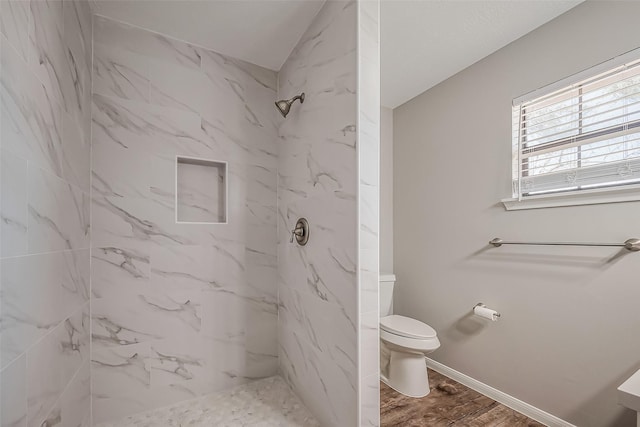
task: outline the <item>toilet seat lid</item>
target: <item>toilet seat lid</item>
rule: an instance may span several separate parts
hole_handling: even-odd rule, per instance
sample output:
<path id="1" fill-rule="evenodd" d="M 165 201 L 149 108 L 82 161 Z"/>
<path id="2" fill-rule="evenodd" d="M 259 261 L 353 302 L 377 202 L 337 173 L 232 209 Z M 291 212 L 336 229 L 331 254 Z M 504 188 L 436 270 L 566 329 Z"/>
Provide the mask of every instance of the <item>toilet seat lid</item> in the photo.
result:
<path id="1" fill-rule="evenodd" d="M 418 320 L 398 315 L 389 315 L 391 316 L 386 316 L 380 319 L 380 327 L 387 332 L 405 337 L 420 339 L 436 338 L 436 331 L 428 325 Z"/>

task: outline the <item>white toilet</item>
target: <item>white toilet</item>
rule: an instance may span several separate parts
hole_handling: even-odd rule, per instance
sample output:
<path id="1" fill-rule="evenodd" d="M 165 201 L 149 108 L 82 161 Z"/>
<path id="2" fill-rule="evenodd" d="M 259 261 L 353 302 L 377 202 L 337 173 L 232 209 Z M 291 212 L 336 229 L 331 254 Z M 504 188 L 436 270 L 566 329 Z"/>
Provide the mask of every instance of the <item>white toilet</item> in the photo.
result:
<path id="1" fill-rule="evenodd" d="M 412 397 L 423 397 L 430 393 L 425 356 L 441 346 L 435 330 L 428 325 L 415 319 L 393 314 L 393 291 L 395 283 L 395 275 L 380 275 L 380 375 L 383 382 L 401 394 Z"/>

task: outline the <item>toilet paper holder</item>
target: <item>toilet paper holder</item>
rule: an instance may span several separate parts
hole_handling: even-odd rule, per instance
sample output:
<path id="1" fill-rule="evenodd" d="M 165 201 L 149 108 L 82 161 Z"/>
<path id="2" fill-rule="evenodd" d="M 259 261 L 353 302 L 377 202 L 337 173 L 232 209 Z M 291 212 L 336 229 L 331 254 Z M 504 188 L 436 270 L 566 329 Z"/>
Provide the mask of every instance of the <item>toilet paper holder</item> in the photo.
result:
<path id="1" fill-rule="evenodd" d="M 489 308 L 483 303 L 478 303 L 472 308 L 472 312 L 475 313 L 475 309 L 476 307 Z M 494 315 L 496 318 L 500 318 L 501 316 L 501 314 L 500 313 L 496 311 Z"/>

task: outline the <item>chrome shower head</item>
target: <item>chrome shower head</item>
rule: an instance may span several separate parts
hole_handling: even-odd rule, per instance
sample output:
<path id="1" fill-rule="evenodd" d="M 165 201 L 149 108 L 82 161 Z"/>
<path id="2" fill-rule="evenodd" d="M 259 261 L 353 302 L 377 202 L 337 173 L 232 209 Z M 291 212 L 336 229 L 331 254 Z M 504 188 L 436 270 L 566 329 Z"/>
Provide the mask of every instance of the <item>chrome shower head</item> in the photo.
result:
<path id="1" fill-rule="evenodd" d="M 278 110 L 282 115 L 285 119 L 290 110 L 291 106 L 295 101 L 299 99 L 302 104 L 305 98 L 305 94 L 304 92 L 288 100 L 281 100 L 274 102 Z"/>

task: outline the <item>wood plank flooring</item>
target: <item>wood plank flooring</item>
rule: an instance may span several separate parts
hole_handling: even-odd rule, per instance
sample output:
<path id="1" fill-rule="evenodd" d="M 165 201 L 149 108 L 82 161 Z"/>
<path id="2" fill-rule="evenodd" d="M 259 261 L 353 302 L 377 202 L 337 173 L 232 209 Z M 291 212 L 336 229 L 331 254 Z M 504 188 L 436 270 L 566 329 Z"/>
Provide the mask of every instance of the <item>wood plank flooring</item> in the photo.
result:
<path id="1" fill-rule="evenodd" d="M 431 392 L 426 397 L 417 399 L 404 396 L 389 387 L 381 382 L 381 427 L 387 427 L 395 426 L 402 427 L 543 427 L 545 426 L 505 406 L 430 369 L 428 369 Z"/>

